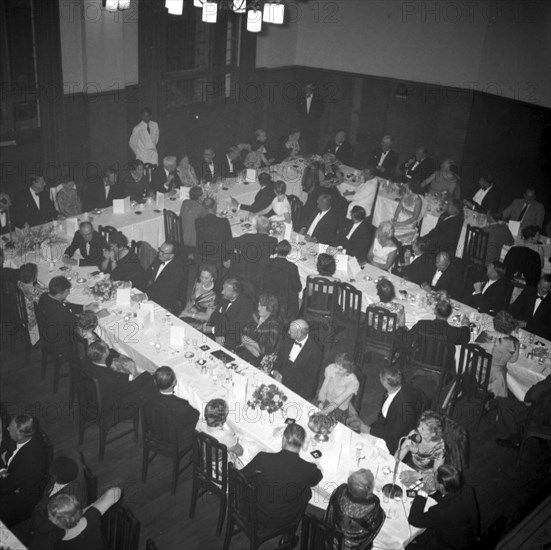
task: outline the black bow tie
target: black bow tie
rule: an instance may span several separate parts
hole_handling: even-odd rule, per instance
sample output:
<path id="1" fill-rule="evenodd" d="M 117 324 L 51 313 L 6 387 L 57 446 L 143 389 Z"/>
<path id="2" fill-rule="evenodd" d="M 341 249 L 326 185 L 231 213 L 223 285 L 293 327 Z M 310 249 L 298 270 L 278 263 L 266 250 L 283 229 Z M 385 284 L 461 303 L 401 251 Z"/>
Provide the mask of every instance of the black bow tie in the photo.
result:
<path id="1" fill-rule="evenodd" d="M 546 296 L 538 295 L 537 298 L 538 299 L 543 301 L 544 300 Z"/>
<path id="2" fill-rule="evenodd" d="M 299 347 L 302 347 L 303 344 L 299 342 L 295 341 L 294 344 L 295 345 Z"/>

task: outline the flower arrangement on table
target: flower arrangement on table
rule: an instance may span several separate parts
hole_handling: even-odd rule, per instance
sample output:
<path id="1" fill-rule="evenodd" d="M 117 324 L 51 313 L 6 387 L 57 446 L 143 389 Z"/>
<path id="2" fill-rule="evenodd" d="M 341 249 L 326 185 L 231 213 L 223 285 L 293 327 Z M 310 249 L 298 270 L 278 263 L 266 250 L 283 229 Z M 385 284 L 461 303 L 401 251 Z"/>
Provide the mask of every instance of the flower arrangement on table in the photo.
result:
<path id="1" fill-rule="evenodd" d="M 333 416 L 324 414 L 320 412 L 318 412 L 311 415 L 309 419 L 308 426 L 312 432 L 316 433 L 315 438 L 323 441 L 327 441 L 330 435 L 337 423 L 337 421 Z"/>
<path id="2" fill-rule="evenodd" d="M 424 196 L 427 203 L 427 212 L 437 215 L 444 211 L 446 207 L 445 202 L 442 196 L 438 193 Z"/>
<path id="3" fill-rule="evenodd" d="M 109 280 L 101 280 L 94 284 L 94 286 L 90 288 L 90 293 L 94 299 L 104 302 L 114 299 L 116 294 L 117 289 L 120 285 L 116 282 Z"/>
<path id="4" fill-rule="evenodd" d="M 273 236 L 282 235 L 284 234 L 285 230 L 285 226 L 283 222 L 275 221 L 271 221 L 270 224 L 269 234 Z"/>
<path id="5" fill-rule="evenodd" d="M 57 226 L 53 224 L 48 224 L 40 226 L 22 229 L 16 228 L 13 238 L 14 247 L 19 250 L 21 255 L 33 251 L 37 251 L 41 249 L 41 247 L 51 245 L 62 243 L 65 241 L 61 236 L 57 234 Z"/>
<path id="6" fill-rule="evenodd" d="M 273 413 L 281 409 L 284 403 L 287 399 L 287 396 L 274 384 L 263 384 L 254 390 L 251 400 L 248 400 L 247 405 L 252 409 L 258 408 L 263 411 L 265 410 L 269 413 Z"/>

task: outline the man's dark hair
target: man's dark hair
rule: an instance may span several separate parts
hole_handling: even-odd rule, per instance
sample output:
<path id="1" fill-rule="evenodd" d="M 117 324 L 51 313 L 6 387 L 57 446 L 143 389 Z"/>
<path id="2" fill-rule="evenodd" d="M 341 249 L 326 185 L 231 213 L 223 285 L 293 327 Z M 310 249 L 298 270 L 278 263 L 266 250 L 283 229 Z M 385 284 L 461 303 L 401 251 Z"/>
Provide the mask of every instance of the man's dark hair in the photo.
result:
<path id="1" fill-rule="evenodd" d="M 303 445 L 306 437 L 306 433 L 303 427 L 296 423 L 287 425 L 285 429 L 283 436 L 287 445 L 293 448 L 298 449 Z"/>
<path id="2" fill-rule="evenodd" d="M 53 296 L 59 295 L 71 288 L 71 283 L 66 277 L 62 276 L 56 276 L 51 279 L 49 283 L 49 293 Z"/>
<path id="3" fill-rule="evenodd" d="M 258 180 L 261 187 L 263 187 L 269 185 L 273 183 L 271 178 L 269 174 L 264 172 L 265 173 L 261 173 L 258 177 Z"/>
<path id="4" fill-rule="evenodd" d="M 35 434 L 37 427 L 36 419 L 32 416 L 27 414 L 19 414 L 13 419 L 18 432 L 22 435 L 26 437 L 31 437 Z"/>
<path id="5" fill-rule="evenodd" d="M 402 382 L 402 375 L 401 371 L 397 368 L 390 365 L 386 365 L 381 368 L 379 372 L 380 379 L 385 381 L 388 385 L 394 388 L 401 386 Z"/>
<path id="6" fill-rule="evenodd" d="M 87 351 L 87 357 L 90 361 L 95 362 L 101 361 L 109 355 L 109 348 L 106 343 L 101 340 L 97 340 L 89 344 Z"/>
<path id="7" fill-rule="evenodd" d="M 141 160 L 137 159 L 135 160 L 134 160 L 129 163 L 129 167 L 130 171 L 135 171 L 139 166 L 143 166 L 144 164 Z"/>
<path id="8" fill-rule="evenodd" d="M 535 225 L 529 225 L 524 228 L 522 232 L 522 236 L 524 240 L 528 240 L 535 237 L 540 231 L 539 227 Z"/>
<path id="9" fill-rule="evenodd" d="M 190 189 L 189 194 L 189 199 L 197 201 L 203 194 L 203 189 L 199 186 L 195 186 Z"/>
<path id="10" fill-rule="evenodd" d="M 436 477 L 437 482 L 444 486 L 446 493 L 455 493 L 459 492 L 463 484 L 461 473 L 453 466 L 449 464 L 445 464 L 440 466 L 437 470 Z"/>
<path id="11" fill-rule="evenodd" d="M 287 257 L 290 253 L 292 249 L 291 244 L 286 240 L 282 240 L 276 245 L 275 249 L 276 253 L 280 256 Z"/>
<path id="12" fill-rule="evenodd" d="M 163 391 L 168 389 L 172 386 L 176 379 L 176 376 L 172 368 L 168 366 L 160 366 L 155 372 L 153 376 L 155 384 L 160 391 Z"/>
<path id="13" fill-rule="evenodd" d="M 149 113 L 147 114 L 152 115 L 152 111 L 150 107 L 147 106 L 142 108 L 141 113 L 142 115 L 146 113 Z"/>
<path id="14" fill-rule="evenodd" d="M 436 304 L 435 309 L 435 313 L 438 317 L 445 318 L 449 318 L 453 311 L 452 306 L 448 301 L 442 300 Z"/>
<path id="15" fill-rule="evenodd" d="M 350 213 L 351 215 L 352 220 L 359 222 L 363 221 L 366 217 L 366 212 L 364 208 L 360 206 L 357 205 L 352 208 Z"/>
<path id="16" fill-rule="evenodd" d="M 238 280 L 234 278 L 229 278 L 223 283 L 226 285 L 230 286 L 233 290 L 235 293 L 240 294 L 243 292 L 243 287 L 242 283 Z"/>

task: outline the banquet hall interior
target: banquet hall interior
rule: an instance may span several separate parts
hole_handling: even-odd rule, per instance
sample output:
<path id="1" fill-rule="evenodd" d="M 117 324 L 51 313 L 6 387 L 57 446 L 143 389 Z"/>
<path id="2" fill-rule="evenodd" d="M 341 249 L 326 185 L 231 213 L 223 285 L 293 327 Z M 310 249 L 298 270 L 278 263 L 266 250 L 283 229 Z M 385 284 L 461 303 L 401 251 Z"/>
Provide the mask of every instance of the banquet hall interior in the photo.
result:
<path id="1" fill-rule="evenodd" d="M 512 0 L 0 0 L 2 97 L 0 107 L 0 423 L 0 545 L 15 549 L 69 549 L 73 530 L 53 520 L 60 484 L 58 457 L 69 457 L 86 476 L 86 498 L 71 497 L 79 510 L 91 504 L 103 514 L 102 541 L 115 537 L 110 521 L 123 527 L 115 550 L 252 548 L 247 528 L 228 538 L 239 513 L 237 483 L 257 488 L 266 454 L 293 452 L 288 434 L 300 424 L 306 434 L 295 452 L 324 477 L 304 486 L 308 497 L 296 518 L 279 531 L 263 518 L 262 498 L 250 524 L 253 531 L 276 533 L 261 547 L 413 549 L 448 548 L 549 548 L 551 538 L 551 2 Z M 384 517 L 378 527 L 350 527 L 354 498 L 346 509 L 338 489 L 351 492 L 356 471 L 371 480 L 367 493 Z M 474 504 L 435 512 L 453 496 L 442 477 L 448 466 L 476 496 Z M 423 470 L 416 459 L 426 440 L 427 418 L 435 419 L 443 455 Z M 38 439 L 42 450 L 23 467 L 22 490 L 12 483 L 28 442 Z M 398 432 L 387 427 L 395 390 L 415 400 L 401 405 Z M 215 478 L 208 491 L 191 503 L 202 468 Z M 208 410 L 214 401 L 227 407 L 218 431 L 211 426 Z M 48 537 L 38 540 L 35 518 L 49 522 Z M 320 526 L 327 539 L 307 539 L 308 524 Z M 456 518 L 477 516 L 468 535 Z M 170 442 L 160 441 L 161 423 L 166 422 Z M 356 547 L 349 537 L 360 532 L 367 538 Z M 182 417 L 192 420 L 181 442 Z M 147 445 L 159 455 L 147 466 Z M 93 400 L 97 417 L 84 419 Z M 107 399 L 108 383 L 118 387 Z M 426 494 L 434 509 L 423 508 Z"/>

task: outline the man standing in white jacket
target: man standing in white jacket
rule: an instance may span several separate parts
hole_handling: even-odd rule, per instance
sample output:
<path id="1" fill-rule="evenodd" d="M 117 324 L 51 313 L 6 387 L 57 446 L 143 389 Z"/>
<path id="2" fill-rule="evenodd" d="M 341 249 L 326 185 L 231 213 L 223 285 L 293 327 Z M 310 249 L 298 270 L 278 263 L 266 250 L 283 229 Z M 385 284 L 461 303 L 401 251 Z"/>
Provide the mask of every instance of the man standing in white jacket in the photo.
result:
<path id="1" fill-rule="evenodd" d="M 144 164 L 147 163 L 158 165 L 158 158 L 157 145 L 159 138 L 159 127 L 157 123 L 151 120 L 151 112 L 150 108 L 146 107 L 141 110 L 142 121 L 134 127 L 129 141 L 129 145 L 135 155 L 137 160 L 141 160 Z"/>

